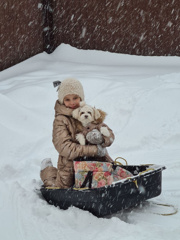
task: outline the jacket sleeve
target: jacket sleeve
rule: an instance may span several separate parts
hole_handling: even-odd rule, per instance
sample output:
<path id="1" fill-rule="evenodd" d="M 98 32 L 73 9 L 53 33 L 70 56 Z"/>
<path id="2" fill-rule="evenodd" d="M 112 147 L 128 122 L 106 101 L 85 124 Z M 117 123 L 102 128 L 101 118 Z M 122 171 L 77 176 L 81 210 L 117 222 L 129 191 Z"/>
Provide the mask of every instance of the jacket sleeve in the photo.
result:
<path id="1" fill-rule="evenodd" d="M 111 146 L 111 145 L 114 141 L 115 137 L 113 132 L 107 125 L 103 123 L 104 124 L 100 125 L 100 129 L 99 129 L 100 131 L 101 127 L 107 127 L 108 130 L 110 134 L 108 137 L 104 136 L 103 135 L 104 141 L 102 145 L 102 147 L 107 147 Z"/>
<path id="2" fill-rule="evenodd" d="M 89 156 L 97 156 L 97 146 L 93 145 L 82 146 L 74 141 L 68 128 L 67 118 L 57 118 L 59 117 L 55 118 L 53 125 L 53 143 L 56 149 L 59 153 L 62 156 L 70 160 L 73 160 L 78 157 Z"/>

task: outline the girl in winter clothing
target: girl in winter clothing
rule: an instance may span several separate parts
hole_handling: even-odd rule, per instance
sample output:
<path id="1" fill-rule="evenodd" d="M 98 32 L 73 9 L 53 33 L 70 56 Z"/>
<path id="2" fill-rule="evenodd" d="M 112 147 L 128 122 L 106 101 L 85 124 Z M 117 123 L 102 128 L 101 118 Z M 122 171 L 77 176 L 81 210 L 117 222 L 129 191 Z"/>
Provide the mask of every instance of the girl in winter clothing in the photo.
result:
<path id="1" fill-rule="evenodd" d="M 58 91 L 58 99 L 55 104 L 55 117 L 53 125 L 53 143 L 55 147 L 59 154 L 57 168 L 53 167 L 51 159 L 46 159 L 42 161 L 41 166 L 41 170 L 40 175 L 43 182 L 46 187 L 52 187 L 69 188 L 73 186 L 74 182 L 74 177 L 73 160 L 78 157 L 104 157 L 107 153 L 105 148 L 111 145 L 114 139 L 114 135 L 111 129 L 107 128 L 110 132 L 110 137 L 104 137 L 103 146 L 99 145 L 88 145 L 83 146 L 79 144 L 76 140 L 75 136 L 77 132 L 77 120 L 72 117 L 72 111 L 79 107 L 80 101 L 84 101 L 84 93 L 83 88 L 81 84 L 78 80 L 72 78 L 68 78 L 61 82 Z M 98 132 L 97 131 L 95 135 L 93 131 L 91 138 L 97 144 L 97 140 L 102 133 Z"/>

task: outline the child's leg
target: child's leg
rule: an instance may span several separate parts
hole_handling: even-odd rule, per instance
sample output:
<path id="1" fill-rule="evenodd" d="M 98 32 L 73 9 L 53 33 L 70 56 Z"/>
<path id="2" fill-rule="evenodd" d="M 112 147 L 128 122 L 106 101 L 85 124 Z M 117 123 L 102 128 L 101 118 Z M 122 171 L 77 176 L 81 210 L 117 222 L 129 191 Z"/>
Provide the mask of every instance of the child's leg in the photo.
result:
<path id="1" fill-rule="evenodd" d="M 68 169 L 59 170 L 58 168 L 56 182 L 55 184 L 56 186 L 64 189 L 71 188 L 74 184 L 74 174 L 71 170 L 67 171 L 66 170 Z"/>

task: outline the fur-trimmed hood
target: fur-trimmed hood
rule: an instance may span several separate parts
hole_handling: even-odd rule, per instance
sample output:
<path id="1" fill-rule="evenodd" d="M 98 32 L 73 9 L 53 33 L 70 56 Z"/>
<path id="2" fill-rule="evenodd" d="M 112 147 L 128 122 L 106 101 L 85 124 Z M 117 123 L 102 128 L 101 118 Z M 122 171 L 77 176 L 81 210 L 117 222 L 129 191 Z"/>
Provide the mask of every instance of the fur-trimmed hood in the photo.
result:
<path id="1" fill-rule="evenodd" d="M 60 103 L 58 99 L 55 104 L 55 108 L 54 106 L 55 112 L 55 116 L 61 115 L 68 116 L 72 116 L 72 113 L 73 109 L 68 108 L 63 104 Z"/>
<path id="2" fill-rule="evenodd" d="M 100 124 L 103 123 L 107 115 L 107 113 L 100 109 L 96 109 L 100 112 L 100 117 L 92 123 L 96 124 Z"/>

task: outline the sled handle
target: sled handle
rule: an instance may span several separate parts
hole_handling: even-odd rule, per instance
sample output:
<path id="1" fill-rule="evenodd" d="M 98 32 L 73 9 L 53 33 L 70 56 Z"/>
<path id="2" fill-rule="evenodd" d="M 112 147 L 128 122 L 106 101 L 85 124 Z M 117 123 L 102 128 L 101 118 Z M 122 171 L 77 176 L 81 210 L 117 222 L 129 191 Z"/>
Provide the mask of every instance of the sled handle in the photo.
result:
<path id="1" fill-rule="evenodd" d="M 167 216 L 176 215 L 174 214 L 178 213 L 178 208 L 177 208 L 173 205 L 167 204 L 163 204 L 154 202 L 150 202 L 153 204 L 159 206 L 169 207 L 170 209 L 170 207 L 174 210 L 170 213 L 157 213 L 151 212 L 154 214 L 160 215 L 163 216 Z"/>
<path id="2" fill-rule="evenodd" d="M 118 159 L 121 159 L 125 161 L 126 165 L 128 165 L 127 160 L 121 157 L 117 157 L 114 162 L 114 164 L 119 165 L 124 165 L 120 162 L 116 160 Z"/>

